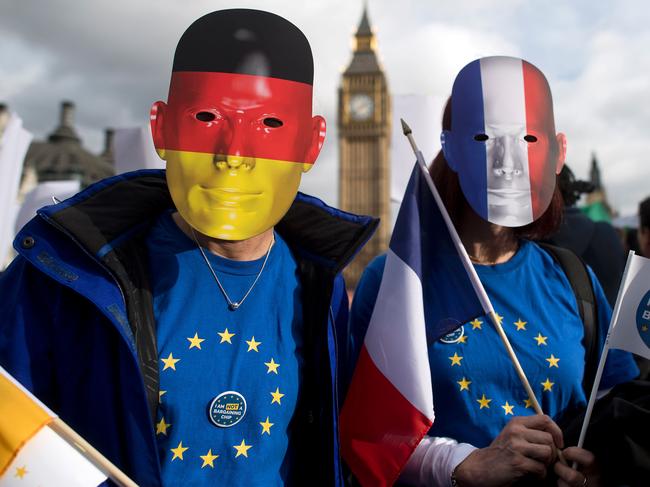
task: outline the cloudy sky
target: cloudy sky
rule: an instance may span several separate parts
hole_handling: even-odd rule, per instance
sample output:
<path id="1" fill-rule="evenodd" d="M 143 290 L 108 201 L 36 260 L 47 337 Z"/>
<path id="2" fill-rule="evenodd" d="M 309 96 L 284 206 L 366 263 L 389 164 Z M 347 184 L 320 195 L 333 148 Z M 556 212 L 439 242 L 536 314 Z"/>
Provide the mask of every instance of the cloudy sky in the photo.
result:
<path id="1" fill-rule="evenodd" d="M 647 161 L 650 125 L 650 14 L 642 0 L 601 1 L 519 0 L 368 0 L 369 14 L 378 39 L 378 50 L 393 93 L 448 96 L 456 72 L 469 61 L 485 55 L 512 55 L 526 58 L 546 73 L 554 93 L 557 129 L 566 132 L 569 144 L 568 161 L 578 176 L 587 177 L 592 151 L 598 156 L 611 203 L 624 214 L 633 213 L 639 200 L 649 195 L 650 165 Z M 172 56 L 177 40 L 187 26 L 204 13 L 222 8 L 245 7 L 266 9 L 286 17 L 300 27 L 311 42 L 315 60 L 315 111 L 325 116 L 329 123 L 328 139 L 315 169 L 303 178 L 303 189 L 337 204 L 336 93 L 341 73 L 351 57 L 351 39 L 361 16 L 362 0 L 251 0 L 247 1 L 197 0 L 0 0 L 0 102 L 5 102 L 23 118 L 24 126 L 42 139 L 57 125 L 60 100 L 69 99 L 77 104 L 76 124 L 86 146 L 97 153 L 102 148 L 104 127 L 124 127 L 146 123 L 151 102 L 166 98 Z"/>

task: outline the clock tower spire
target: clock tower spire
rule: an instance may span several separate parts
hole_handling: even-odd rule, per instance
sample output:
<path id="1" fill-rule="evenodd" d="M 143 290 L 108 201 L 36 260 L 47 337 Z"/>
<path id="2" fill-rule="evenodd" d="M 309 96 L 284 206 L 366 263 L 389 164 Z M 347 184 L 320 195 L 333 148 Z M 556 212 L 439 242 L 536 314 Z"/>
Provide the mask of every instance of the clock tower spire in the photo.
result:
<path id="1" fill-rule="evenodd" d="M 339 159 L 339 206 L 346 211 L 380 217 L 382 221 L 376 233 L 346 270 L 346 280 L 351 288 L 355 286 L 364 268 L 373 257 L 385 251 L 388 245 L 390 224 L 390 192 L 389 151 L 391 123 L 390 100 L 386 77 L 377 57 L 375 36 L 371 27 L 366 5 L 354 37 L 354 48 L 351 61 L 342 76 L 338 99 Z"/>

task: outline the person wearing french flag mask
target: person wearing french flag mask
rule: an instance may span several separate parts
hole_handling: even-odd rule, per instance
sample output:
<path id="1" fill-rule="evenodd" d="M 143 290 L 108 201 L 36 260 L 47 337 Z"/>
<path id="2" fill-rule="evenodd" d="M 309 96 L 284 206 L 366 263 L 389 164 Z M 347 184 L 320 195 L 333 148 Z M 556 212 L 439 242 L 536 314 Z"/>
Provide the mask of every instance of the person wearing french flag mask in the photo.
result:
<path id="1" fill-rule="evenodd" d="M 472 62 L 461 70 L 454 84 L 452 99 L 452 128 L 442 132 L 441 139 L 444 154 L 449 167 L 458 174 L 462 191 L 467 201 L 476 213 L 493 224 L 510 227 L 521 227 L 538 219 L 547 209 L 555 192 L 556 179 L 566 159 L 566 136 L 555 132 L 552 98 L 549 86 L 542 72 L 527 61 L 510 57 L 489 57 Z"/>
<path id="2" fill-rule="evenodd" d="M 595 487 L 605 484 L 595 456 L 587 449 L 572 447 L 562 431 L 585 407 L 590 389 L 584 387 L 586 361 L 600 356 L 612 312 L 595 274 L 578 261 L 596 303 L 594 317 L 598 341 L 583 344 L 584 326 L 570 278 L 551 248 L 535 242 L 553 234 L 561 222 L 563 203 L 556 180 L 566 158 L 566 137 L 556 132 L 550 87 L 543 73 L 529 62 L 517 58 L 500 56 L 481 58 L 466 65 L 457 76 L 442 119 L 442 149 L 431 164 L 430 173 L 466 251 L 545 414 L 537 414 L 489 317 L 483 315 L 428 343 L 435 421 L 401 472 L 400 482 L 408 485 L 477 487 L 554 485 Z M 350 314 L 352 342 L 359 342 L 369 324 L 387 256 L 381 256 L 370 262 L 357 287 Z M 638 370 L 629 353 L 611 350 L 604 371 L 601 392 L 637 377 Z M 433 329 L 444 305 L 430 299 L 424 309 L 427 332 Z M 428 284 L 432 292 L 446 285 L 445 279 Z M 566 463 L 557 461 L 561 450 Z"/>

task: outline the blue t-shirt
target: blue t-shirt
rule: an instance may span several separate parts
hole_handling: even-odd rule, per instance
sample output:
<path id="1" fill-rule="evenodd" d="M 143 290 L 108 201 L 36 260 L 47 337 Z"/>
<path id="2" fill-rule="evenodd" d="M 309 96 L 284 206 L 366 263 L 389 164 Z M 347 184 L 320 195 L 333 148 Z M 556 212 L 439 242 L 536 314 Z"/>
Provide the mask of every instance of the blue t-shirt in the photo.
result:
<path id="1" fill-rule="evenodd" d="M 507 335 L 528 378 L 536 397 L 545 413 L 556 419 L 563 413 L 586 403 L 582 383 L 586 351 L 581 344 L 584 330 L 573 291 L 563 270 L 545 250 L 530 241 L 521 241 L 519 251 L 507 262 L 495 265 L 474 265 Z M 484 316 L 463 325 L 456 331 L 428 345 L 432 379 L 435 419 L 429 435 L 448 437 L 480 447 L 488 446 L 513 416 L 535 414 L 502 342 L 488 318 Z M 371 262 L 365 271 L 355 293 L 351 314 L 351 330 L 357 351 L 367 327 L 377 294 L 386 256 L 380 256 Z M 630 354 L 611 349 L 603 374 L 601 390 L 632 379 L 639 373 Z M 589 270 L 596 296 L 602 348 L 609 324 L 611 311 L 603 292 L 593 273 Z"/>
<path id="2" fill-rule="evenodd" d="M 302 314 L 296 263 L 287 245 L 277 234 L 265 268 L 250 294 L 238 310 L 230 312 L 226 301 L 194 242 L 177 227 L 168 212 L 155 223 L 147 239 L 156 324 L 160 371 L 160 396 L 155 428 L 164 485 L 265 486 L 284 485 L 288 482 L 292 456 L 290 423 L 295 410 L 299 392 L 302 358 Z M 242 262 L 218 257 L 205 250 L 210 262 L 231 300 L 239 301 L 252 284 L 265 259 Z"/>

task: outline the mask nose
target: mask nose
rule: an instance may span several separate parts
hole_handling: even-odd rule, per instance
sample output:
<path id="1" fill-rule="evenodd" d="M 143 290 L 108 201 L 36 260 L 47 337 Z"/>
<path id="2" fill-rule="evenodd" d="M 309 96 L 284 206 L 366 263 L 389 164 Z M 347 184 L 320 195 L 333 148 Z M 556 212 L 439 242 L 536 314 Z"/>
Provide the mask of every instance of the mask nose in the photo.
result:
<path id="1" fill-rule="evenodd" d="M 520 177 L 523 173 L 523 165 L 520 157 L 517 151 L 517 140 L 511 137 L 498 137 L 495 142 L 495 156 L 492 169 L 495 176 L 503 179 L 510 182 L 515 177 Z"/>
<path id="2" fill-rule="evenodd" d="M 238 155 L 220 154 L 216 154 L 213 161 L 216 168 L 221 171 L 227 170 L 234 171 L 242 171 L 240 170 L 249 171 L 255 167 L 255 158 Z"/>
<path id="3" fill-rule="evenodd" d="M 245 143 L 246 139 L 245 128 L 245 123 L 242 117 L 237 117 L 232 120 L 230 128 L 229 141 L 224 145 L 225 155 L 217 151 L 214 159 L 215 166 L 220 170 L 251 170 L 255 165 L 255 159 L 247 153 Z"/>

